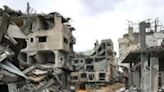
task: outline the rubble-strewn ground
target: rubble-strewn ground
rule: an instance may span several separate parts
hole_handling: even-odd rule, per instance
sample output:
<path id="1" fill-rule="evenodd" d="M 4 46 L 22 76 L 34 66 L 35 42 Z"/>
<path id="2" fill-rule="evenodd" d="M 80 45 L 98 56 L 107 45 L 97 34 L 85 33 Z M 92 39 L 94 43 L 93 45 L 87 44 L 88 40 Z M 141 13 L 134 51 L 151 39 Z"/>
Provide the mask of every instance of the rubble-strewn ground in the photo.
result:
<path id="1" fill-rule="evenodd" d="M 120 92 L 125 91 L 121 89 L 124 89 L 125 85 L 121 83 L 115 83 L 117 84 L 110 85 L 103 87 L 102 87 L 99 89 L 95 89 L 81 90 L 77 92 Z"/>

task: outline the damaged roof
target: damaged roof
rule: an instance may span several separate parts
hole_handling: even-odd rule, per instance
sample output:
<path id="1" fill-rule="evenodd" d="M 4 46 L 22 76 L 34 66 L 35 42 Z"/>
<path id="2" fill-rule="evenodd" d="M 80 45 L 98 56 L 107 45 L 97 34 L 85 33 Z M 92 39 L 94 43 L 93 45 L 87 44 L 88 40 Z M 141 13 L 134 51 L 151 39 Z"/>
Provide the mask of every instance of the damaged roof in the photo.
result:
<path id="1" fill-rule="evenodd" d="M 143 54 L 148 55 L 149 53 L 150 56 L 162 58 L 164 54 L 164 47 L 160 46 L 155 46 L 157 47 L 152 47 L 144 49 L 143 52 L 142 52 L 139 50 L 137 50 L 129 52 L 129 53 L 122 62 L 123 63 L 130 63 L 133 62 L 131 63 L 138 62 L 140 61 L 140 54 L 143 53 Z"/>

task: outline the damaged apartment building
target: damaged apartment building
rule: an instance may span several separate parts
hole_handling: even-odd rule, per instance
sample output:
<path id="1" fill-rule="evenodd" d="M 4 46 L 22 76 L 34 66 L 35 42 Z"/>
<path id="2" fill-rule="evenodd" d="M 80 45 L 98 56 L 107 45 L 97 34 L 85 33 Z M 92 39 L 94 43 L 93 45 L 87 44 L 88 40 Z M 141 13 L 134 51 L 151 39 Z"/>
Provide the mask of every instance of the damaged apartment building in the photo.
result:
<path id="1" fill-rule="evenodd" d="M 70 66 L 73 55 L 73 46 L 76 40 L 72 34 L 72 32 L 76 29 L 69 24 L 70 18 L 64 18 L 63 16 L 56 12 L 51 13 L 47 14 L 25 14 L 20 11 L 14 10 L 4 5 L 4 9 L 0 9 L 0 90 L 3 92 L 60 92 L 68 92 L 68 85 L 67 76 L 70 70 L 69 66 Z"/>
<path id="2" fill-rule="evenodd" d="M 156 22 L 154 26 L 151 25 L 154 25 L 149 23 L 151 22 L 145 22 L 145 21 L 139 23 L 139 32 L 134 32 L 133 27 L 131 26 L 129 26 L 128 30 L 128 34 L 123 35 L 123 38 L 121 38 L 118 40 L 119 44 L 119 53 L 120 51 L 119 59 L 119 63 L 129 68 L 129 87 L 132 88 L 131 91 L 134 89 L 142 92 L 164 92 L 159 90 L 160 89 L 162 90 L 164 86 L 164 82 L 163 65 L 164 67 L 163 58 L 163 46 L 164 32 L 161 28 L 157 27 L 157 26 Z"/>
<path id="3" fill-rule="evenodd" d="M 104 85 L 104 86 L 110 83 L 116 79 L 114 79 L 116 76 L 116 66 L 115 57 L 115 53 L 113 49 L 113 43 L 111 39 L 105 39 L 107 40 L 102 40 L 101 43 L 98 43 L 98 41 L 96 41 L 94 49 L 87 55 L 85 55 L 85 53 L 82 55 L 78 55 L 74 58 L 72 62 L 72 66 L 74 70 L 75 71 L 71 72 L 71 79 L 73 83 L 74 83 L 77 90 L 97 89 Z"/>

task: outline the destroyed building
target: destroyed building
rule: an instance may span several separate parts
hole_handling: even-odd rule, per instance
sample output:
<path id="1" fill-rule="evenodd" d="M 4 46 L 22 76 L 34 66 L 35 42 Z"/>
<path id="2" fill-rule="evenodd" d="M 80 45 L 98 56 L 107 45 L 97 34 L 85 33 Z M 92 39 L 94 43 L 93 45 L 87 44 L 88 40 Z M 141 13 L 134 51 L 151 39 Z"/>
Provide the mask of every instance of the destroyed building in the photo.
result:
<path id="1" fill-rule="evenodd" d="M 118 39 L 119 47 L 119 59 L 118 57 L 119 61 L 118 63 L 121 65 L 122 63 L 121 62 L 126 56 L 130 51 L 135 50 L 139 48 L 139 43 L 138 45 L 139 41 L 139 33 L 133 32 L 134 31 L 133 27 L 128 27 L 128 33 L 123 35 L 123 37 Z M 123 64 L 124 66 L 129 67 L 128 64 Z"/>
<path id="2" fill-rule="evenodd" d="M 133 88 L 135 87 L 136 88 L 141 91 L 148 92 L 158 92 L 158 88 L 162 88 L 163 86 L 163 66 L 164 64 L 162 63 L 163 59 L 162 60 L 163 54 L 163 49 L 162 42 L 164 38 L 164 35 L 163 30 L 152 30 L 150 23 L 141 22 L 139 25 L 139 32 L 133 32 L 133 27 L 129 27 L 129 33 L 124 35 L 124 37 L 119 39 L 120 59 L 121 57 L 120 62 L 129 66 L 127 66 L 129 69 L 129 86 Z"/>
<path id="3" fill-rule="evenodd" d="M 95 46 L 91 54 L 86 56 L 86 55 L 78 57 L 75 57 L 72 62 L 72 64 L 74 71 L 72 72 L 71 73 L 72 82 L 76 84 L 76 89 L 94 89 L 99 88 L 102 86 L 100 85 L 105 85 L 109 83 L 114 79 L 116 72 L 115 51 L 114 53 L 113 46 L 113 41 L 112 43 L 111 39 L 105 39 L 107 40 L 102 40 L 100 44 L 97 42 L 96 41 Z"/>
<path id="4" fill-rule="evenodd" d="M 134 27 L 130 26 L 128 28 L 128 33 L 123 35 L 123 37 L 118 39 L 119 47 L 119 64 L 122 65 L 121 61 L 122 62 L 130 51 L 132 51 L 139 50 L 140 48 L 140 42 L 139 37 L 140 39 L 139 34 L 140 36 L 139 31 L 138 33 L 135 29 L 134 31 Z M 164 35 L 163 30 L 158 31 L 154 32 L 151 30 L 148 32 L 146 32 L 146 46 L 148 47 L 161 46 L 161 42 L 163 41 Z M 127 64 L 123 64 L 124 65 L 128 67 L 130 66 Z"/>
<path id="5" fill-rule="evenodd" d="M 32 26 L 32 30 L 31 30 L 33 33 L 28 34 L 26 42 L 27 42 L 27 47 L 21 50 L 21 52 L 27 55 L 27 63 L 35 64 L 36 63 L 42 63 L 40 64 L 50 63 L 54 64 L 55 67 L 63 67 L 67 65 L 67 68 L 70 62 L 69 61 L 70 58 L 73 54 L 73 44 L 75 44 L 75 39 L 72 35 L 72 27 L 66 24 L 64 24 L 64 21 L 62 16 L 57 14 L 53 14 L 49 16 L 46 17 L 51 17 L 46 20 L 46 18 L 45 16 L 37 15 L 33 18 L 34 22 L 30 25 Z M 51 23 L 49 24 L 45 24 L 49 22 Z M 42 27 L 46 27 L 47 25 L 47 29 Z M 48 27 L 49 26 L 51 27 Z"/>
<path id="6" fill-rule="evenodd" d="M 4 9 L 0 9 L 0 54 L 1 52 L 0 59 L 0 84 L 1 82 L 0 88 L 4 92 L 46 92 L 59 92 L 59 91 L 63 92 L 68 91 L 68 86 L 67 77 L 69 73 L 70 69 L 69 67 L 71 63 L 70 62 L 73 56 L 73 45 L 75 44 L 76 40 L 72 34 L 72 31 L 75 30 L 69 23 L 70 18 L 65 18 L 61 15 L 59 13 L 55 12 L 48 14 L 25 14 L 20 11 L 13 10 L 6 6 L 4 6 Z"/>

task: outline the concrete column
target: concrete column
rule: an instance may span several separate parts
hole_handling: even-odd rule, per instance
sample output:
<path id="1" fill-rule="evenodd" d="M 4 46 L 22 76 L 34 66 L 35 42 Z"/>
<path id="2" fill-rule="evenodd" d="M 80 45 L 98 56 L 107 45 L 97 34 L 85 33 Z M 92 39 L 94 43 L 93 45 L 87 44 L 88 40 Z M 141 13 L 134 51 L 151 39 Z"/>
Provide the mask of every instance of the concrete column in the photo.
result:
<path id="1" fill-rule="evenodd" d="M 132 67 L 132 62 L 130 62 L 130 66 L 129 77 L 129 86 L 133 85 L 133 68 L 132 70 L 133 65 Z"/>
<path id="2" fill-rule="evenodd" d="M 150 82 L 151 80 L 150 84 L 150 88 L 149 92 L 158 92 L 159 76 L 159 61 L 157 57 L 151 57 L 150 60 Z"/>
<path id="3" fill-rule="evenodd" d="M 141 83 L 140 87 L 141 85 L 141 90 L 145 92 L 147 92 L 143 90 L 145 90 L 145 78 L 146 78 L 145 74 L 145 70 L 144 70 L 146 66 L 147 57 L 144 55 L 144 50 L 146 47 L 146 28 L 150 27 L 150 23 L 142 22 L 139 23 L 140 38 L 140 42 L 141 54 L 140 58 L 141 56 Z"/>
<path id="4" fill-rule="evenodd" d="M 129 39 L 132 41 L 134 41 L 133 32 L 133 27 L 128 27 L 128 29 Z"/>
<path id="5" fill-rule="evenodd" d="M 148 64 L 147 57 L 145 55 L 141 55 L 141 57 L 143 61 L 140 63 L 142 64 L 141 67 L 141 83 L 140 81 L 141 85 L 140 84 L 142 92 L 149 92 L 148 89 L 149 89 L 150 79 L 150 73 L 149 69 L 146 68 L 148 68 Z"/>
<path id="6" fill-rule="evenodd" d="M 59 62 L 58 57 L 59 52 L 55 50 L 53 50 L 53 52 L 55 55 L 55 67 L 58 67 L 58 60 Z"/>
<path id="7" fill-rule="evenodd" d="M 141 57 L 140 55 L 141 59 L 141 78 L 140 82 L 141 80 L 141 84 L 140 87 L 141 85 L 141 90 L 144 90 L 144 64 L 146 60 L 146 58 L 143 53 L 143 51 L 146 46 L 146 40 L 145 33 L 146 35 L 145 28 L 145 22 L 141 22 L 139 25 L 140 35 L 140 43 L 141 53 Z"/>
<path id="8" fill-rule="evenodd" d="M 139 71 L 135 70 L 137 71 L 134 71 L 133 75 L 133 79 L 134 87 L 135 85 L 138 89 L 140 86 L 140 80 L 141 80 L 140 76 Z"/>
<path id="9" fill-rule="evenodd" d="M 161 74 L 161 83 L 163 84 L 161 84 L 163 88 L 164 86 L 164 71 L 162 71 Z"/>
<path id="10" fill-rule="evenodd" d="M 36 52 L 28 52 L 27 55 L 27 64 L 32 64 L 33 62 L 32 63 L 32 58 L 30 58 L 38 53 Z"/>

